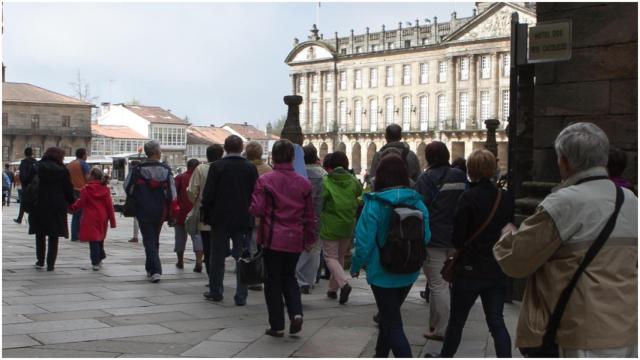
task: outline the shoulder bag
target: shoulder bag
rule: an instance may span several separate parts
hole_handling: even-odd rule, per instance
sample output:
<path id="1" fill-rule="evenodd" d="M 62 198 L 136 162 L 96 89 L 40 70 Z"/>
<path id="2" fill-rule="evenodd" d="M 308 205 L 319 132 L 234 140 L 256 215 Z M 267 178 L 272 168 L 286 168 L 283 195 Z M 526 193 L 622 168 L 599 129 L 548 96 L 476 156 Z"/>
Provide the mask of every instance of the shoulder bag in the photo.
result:
<path id="1" fill-rule="evenodd" d="M 453 281 L 456 265 L 460 257 L 468 246 L 479 237 L 479 236 L 486 228 L 493 219 L 498 208 L 502 197 L 502 191 L 498 189 L 497 195 L 490 213 L 488 217 L 485 221 L 468 240 L 464 243 L 463 248 L 456 250 L 453 255 L 447 258 L 441 271 L 441 275 L 445 281 L 449 282 Z"/>
<path id="2" fill-rule="evenodd" d="M 620 187 L 616 186 L 616 202 L 614 211 L 603 229 L 586 253 L 578 268 L 568 284 L 562 292 L 550 318 L 544 335 L 542 345 L 538 347 L 520 348 L 522 355 L 526 357 L 534 357 L 555 358 L 559 357 L 559 349 L 555 340 L 557 332 L 562 316 L 579 278 L 586 268 L 595 257 L 606 241 L 609 237 L 615 226 L 616 220 L 624 199 L 623 191 Z"/>

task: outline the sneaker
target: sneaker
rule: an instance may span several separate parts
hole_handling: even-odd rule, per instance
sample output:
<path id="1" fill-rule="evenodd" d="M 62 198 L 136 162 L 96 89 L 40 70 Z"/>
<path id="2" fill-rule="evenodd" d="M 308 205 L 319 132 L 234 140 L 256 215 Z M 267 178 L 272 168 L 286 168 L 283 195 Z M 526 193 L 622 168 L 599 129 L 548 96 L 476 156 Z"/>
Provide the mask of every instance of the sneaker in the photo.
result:
<path id="1" fill-rule="evenodd" d="M 293 321 L 292 319 L 290 323 L 289 334 L 295 334 L 301 331 L 302 327 L 303 321 L 302 315 L 295 315 Z"/>
<path id="2" fill-rule="evenodd" d="M 153 283 L 158 283 L 161 279 L 161 274 L 156 273 L 151 275 L 149 281 Z"/>
<path id="3" fill-rule="evenodd" d="M 340 292 L 340 296 L 339 301 L 340 304 L 346 304 L 349 298 L 350 292 L 352 291 L 352 287 L 347 283 L 342 288 Z"/>
<path id="4" fill-rule="evenodd" d="M 40 269 L 40 270 L 44 269 L 44 264 L 40 264 L 39 262 L 36 262 L 34 266 L 36 269 Z"/>
<path id="5" fill-rule="evenodd" d="M 271 336 L 280 338 L 284 336 L 284 332 L 283 330 L 279 330 L 267 329 L 265 332 L 265 334 Z"/>
<path id="6" fill-rule="evenodd" d="M 192 272 L 201 273 L 203 268 L 201 264 L 200 265 L 196 264 L 193 270 L 194 271 Z"/>
<path id="7" fill-rule="evenodd" d="M 47 271 L 54 271 L 54 267 L 52 266 L 47 266 L 46 272 Z"/>
<path id="8" fill-rule="evenodd" d="M 423 334 L 424 337 L 430 340 L 439 341 L 443 341 L 444 337 L 440 335 L 436 335 L 433 331 L 428 331 Z"/>
<path id="9" fill-rule="evenodd" d="M 176 266 L 176 268 L 180 269 L 184 269 L 184 263 L 182 261 L 178 261 L 175 266 Z"/>
<path id="10" fill-rule="evenodd" d="M 307 285 L 304 285 L 300 287 L 300 292 L 303 294 L 311 294 L 311 287 Z"/>
<path id="11" fill-rule="evenodd" d="M 129 240 L 128 241 L 128 242 L 135 243 L 139 242 L 138 241 L 138 238 L 137 237 L 133 237 Z"/>
<path id="12" fill-rule="evenodd" d="M 92 265 L 92 267 L 93 271 L 97 271 L 100 270 L 100 266 L 99 264 L 97 265 Z"/>
<path id="13" fill-rule="evenodd" d="M 326 295 L 327 295 L 328 298 L 333 299 L 337 299 L 337 292 L 335 291 L 327 291 Z"/>

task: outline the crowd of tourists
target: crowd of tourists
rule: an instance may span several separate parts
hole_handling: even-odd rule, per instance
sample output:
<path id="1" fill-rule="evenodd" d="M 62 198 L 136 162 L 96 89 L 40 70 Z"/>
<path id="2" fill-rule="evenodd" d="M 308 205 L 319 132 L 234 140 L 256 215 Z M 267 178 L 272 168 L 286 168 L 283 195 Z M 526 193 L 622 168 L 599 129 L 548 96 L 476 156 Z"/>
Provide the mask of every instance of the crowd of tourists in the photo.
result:
<path id="1" fill-rule="evenodd" d="M 175 228 L 176 268 L 183 269 L 187 241 L 190 237 L 195 257 L 194 272 L 206 271 L 209 281 L 206 301 L 223 302 L 225 263 L 229 255 L 236 260 L 261 254 L 264 266 L 263 285 L 244 283 L 236 261 L 235 306 L 245 306 L 250 289 L 264 292 L 268 315 L 267 336 L 284 337 L 287 317 L 290 335 L 301 331 L 304 320 L 302 294 L 312 294 L 323 272 L 330 274 L 326 297 L 347 306 L 352 289 L 350 278 L 358 278 L 363 269 L 378 307 L 374 319 L 379 328 L 375 357 L 412 357 L 411 348 L 403 329 L 401 307 L 422 270 L 428 282 L 422 294 L 430 305 L 424 337 L 442 343 L 441 352 L 426 356 L 453 357 L 458 349 L 469 312 L 479 296 L 498 357 L 511 357 L 513 346 L 502 315 L 511 278 L 528 277 L 514 344 L 526 356 L 602 357 L 637 357 L 637 198 L 630 183 L 621 177 L 627 163 L 625 152 L 610 147 L 607 136 L 595 124 L 579 123 L 566 127 L 554 141 L 562 183 L 540 204 L 534 214 L 515 227 L 513 200 L 497 183 L 497 158 L 483 148 L 451 163 L 447 145 L 435 140 L 424 149 L 428 168 L 421 171 L 417 155 L 402 140 L 402 128 L 396 124 L 386 127 L 386 144 L 375 155 L 363 185 L 349 169 L 347 154 L 338 150 L 319 159 L 316 149 L 279 139 L 271 150 L 272 165 L 262 161 L 263 148 L 256 141 L 245 145 L 240 137 L 231 134 L 222 145 L 210 145 L 206 151 L 207 163 L 189 159 L 186 171 L 174 178 L 170 167 L 161 161 L 161 146 L 153 140 L 143 145 L 147 160 L 131 168 L 124 185 L 128 199 L 125 207 L 139 226 L 145 251 L 147 279 L 154 284 L 162 279 L 162 266 L 159 255 L 159 235 L 165 221 Z M 108 226 L 116 226 L 107 177 L 100 169 L 87 167 L 85 149 L 78 149 L 74 163 L 63 165 L 64 150 L 52 147 L 36 162 L 29 147 L 15 176 L 21 182 L 19 224 L 26 209 L 29 215 L 29 234 L 36 234 L 36 268 L 45 268 L 54 271 L 59 237 L 68 238 L 67 212 L 72 214 L 71 239 L 89 243 L 92 268 L 98 272 L 105 257 L 104 243 Z M 345 259 L 351 254 L 349 270 L 345 271 Z"/>

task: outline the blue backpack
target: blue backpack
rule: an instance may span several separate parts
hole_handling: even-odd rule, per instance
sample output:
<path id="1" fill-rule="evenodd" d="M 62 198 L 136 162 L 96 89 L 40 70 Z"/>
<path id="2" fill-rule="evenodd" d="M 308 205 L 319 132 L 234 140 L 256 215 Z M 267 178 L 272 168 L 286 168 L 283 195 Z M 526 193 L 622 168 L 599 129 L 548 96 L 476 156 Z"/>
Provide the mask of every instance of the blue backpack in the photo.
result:
<path id="1" fill-rule="evenodd" d="M 3 188 L 7 188 L 7 189 L 11 187 L 11 181 L 9 177 L 6 172 L 3 172 L 3 180 L 2 184 Z"/>

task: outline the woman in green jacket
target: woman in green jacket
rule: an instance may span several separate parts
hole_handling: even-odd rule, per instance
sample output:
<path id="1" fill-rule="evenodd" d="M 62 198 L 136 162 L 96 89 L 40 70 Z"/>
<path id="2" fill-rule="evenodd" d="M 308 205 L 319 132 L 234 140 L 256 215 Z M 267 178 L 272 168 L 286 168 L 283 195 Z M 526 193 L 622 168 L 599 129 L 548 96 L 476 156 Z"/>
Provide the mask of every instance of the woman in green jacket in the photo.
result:
<path id="1" fill-rule="evenodd" d="M 332 154 L 330 161 L 331 172 L 323 180 L 323 206 L 320 218 L 320 237 L 322 241 L 325 260 L 331 273 L 327 295 L 331 299 L 339 298 L 337 292 L 340 288 L 340 295 L 339 300 L 340 304 L 346 304 L 351 290 L 347 276 L 344 271 L 344 257 L 349 252 L 356 220 L 356 213 L 358 205 L 358 198 L 362 192 L 362 185 L 352 174 L 347 171 L 349 164 L 348 158 L 344 152 L 337 151 Z"/>

